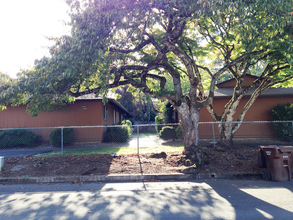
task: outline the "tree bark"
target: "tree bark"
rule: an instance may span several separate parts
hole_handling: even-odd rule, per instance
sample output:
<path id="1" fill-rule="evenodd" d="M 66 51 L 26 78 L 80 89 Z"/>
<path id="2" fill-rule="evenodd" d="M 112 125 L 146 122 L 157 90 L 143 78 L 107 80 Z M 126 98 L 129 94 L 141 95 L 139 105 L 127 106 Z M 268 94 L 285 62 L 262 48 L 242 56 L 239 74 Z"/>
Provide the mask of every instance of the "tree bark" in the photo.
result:
<path id="1" fill-rule="evenodd" d="M 233 145 L 233 135 L 232 130 L 233 126 L 232 123 L 220 123 L 218 126 L 218 127 L 220 134 L 220 143 L 224 145 Z"/>
<path id="2" fill-rule="evenodd" d="M 199 134 L 198 125 L 200 113 L 200 109 L 195 107 L 189 106 L 188 107 L 187 103 L 183 103 L 177 108 L 180 119 L 180 125 L 182 130 L 184 146 L 184 154 L 191 157 L 193 163 L 195 163 L 198 165 L 202 165 L 203 159 L 202 160 L 202 155 L 198 148 L 199 140 Z"/>

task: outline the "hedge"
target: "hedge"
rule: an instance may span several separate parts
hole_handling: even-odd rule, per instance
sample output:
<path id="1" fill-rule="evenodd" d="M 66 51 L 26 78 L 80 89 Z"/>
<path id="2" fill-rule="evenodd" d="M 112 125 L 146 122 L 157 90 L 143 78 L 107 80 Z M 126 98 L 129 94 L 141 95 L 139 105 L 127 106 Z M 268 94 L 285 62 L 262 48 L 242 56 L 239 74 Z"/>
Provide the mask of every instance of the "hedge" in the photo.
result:
<path id="1" fill-rule="evenodd" d="M 37 143 L 41 136 L 42 135 L 38 135 L 31 131 L 26 129 L 12 129 L 10 130 L 4 130 L 0 131 L 0 148 L 7 148 L 19 146 L 25 146 L 29 147 L 33 146 Z"/>
<path id="2" fill-rule="evenodd" d="M 105 142 L 126 142 L 133 132 L 132 123 L 130 120 L 123 120 L 119 122 L 118 121 L 117 125 L 122 125 L 122 127 L 108 127 L 105 133 L 104 143 Z"/>

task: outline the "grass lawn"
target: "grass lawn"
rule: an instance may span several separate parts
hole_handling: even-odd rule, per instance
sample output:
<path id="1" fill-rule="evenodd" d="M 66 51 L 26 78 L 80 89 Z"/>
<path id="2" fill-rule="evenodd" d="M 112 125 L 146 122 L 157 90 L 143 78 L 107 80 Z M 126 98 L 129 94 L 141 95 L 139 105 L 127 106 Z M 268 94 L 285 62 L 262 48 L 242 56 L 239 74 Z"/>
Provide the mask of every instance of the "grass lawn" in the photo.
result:
<path id="1" fill-rule="evenodd" d="M 131 147 L 120 147 L 122 148 L 116 147 L 112 147 L 114 148 L 107 148 L 87 149 L 70 149 L 64 150 L 63 154 L 64 156 L 75 155 L 87 155 L 106 154 L 114 154 L 112 153 L 121 154 L 136 154 L 137 152 L 137 148 Z M 139 149 L 139 153 L 159 153 L 164 151 L 165 152 L 182 152 L 184 148 L 182 144 L 178 146 L 163 146 L 147 147 L 141 148 Z M 61 152 L 59 151 L 54 151 L 52 152 L 36 155 L 33 157 L 44 157 L 61 156 Z"/>
<path id="2" fill-rule="evenodd" d="M 139 133 L 139 136 L 158 136 L 157 133 Z M 134 132 L 133 135 L 136 135 Z"/>

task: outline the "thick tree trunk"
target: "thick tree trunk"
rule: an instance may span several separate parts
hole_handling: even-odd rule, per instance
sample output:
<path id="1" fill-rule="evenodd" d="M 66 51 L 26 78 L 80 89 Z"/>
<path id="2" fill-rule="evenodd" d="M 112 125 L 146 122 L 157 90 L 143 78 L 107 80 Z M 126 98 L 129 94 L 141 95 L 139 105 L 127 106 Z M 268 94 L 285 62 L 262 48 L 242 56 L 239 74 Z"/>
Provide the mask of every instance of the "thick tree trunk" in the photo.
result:
<path id="1" fill-rule="evenodd" d="M 220 140 L 221 144 L 226 145 L 233 145 L 233 122 L 232 124 L 235 114 L 236 114 L 236 110 L 239 104 L 240 100 L 236 99 L 234 100 L 233 100 L 229 107 L 229 109 L 226 115 L 226 117 L 221 117 L 221 122 L 228 122 L 230 123 L 225 123 L 219 124 L 219 128 L 221 141 Z"/>
<path id="2" fill-rule="evenodd" d="M 233 145 L 233 135 L 232 131 L 233 127 L 232 123 L 222 123 L 224 124 L 219 124 L 218 126 L 220 133 L 220 143 L 224 145 Z"/>
<path id="3" fill-rule="evenodd" d="M 199 134 L 198 125 L 200 113 L 200 109 L 195 108 L 197 107 L 193 107 L 188 108 L 187 104 L 183 102 L 181 106 L 177 108 L 178 110 L 183 137 L 184 147 L 184 154 L 188 156 L 192 159 L 192 162 L 198 165 L 202 165 L 203 162 L 202 155 L 198 148 L 199 140 Z"/>

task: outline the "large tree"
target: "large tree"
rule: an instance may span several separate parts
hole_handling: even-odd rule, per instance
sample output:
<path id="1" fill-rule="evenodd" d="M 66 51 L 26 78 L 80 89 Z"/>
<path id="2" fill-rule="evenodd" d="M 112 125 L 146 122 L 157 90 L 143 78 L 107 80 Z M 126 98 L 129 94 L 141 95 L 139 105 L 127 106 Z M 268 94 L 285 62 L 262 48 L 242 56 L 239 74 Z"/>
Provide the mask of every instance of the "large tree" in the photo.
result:
<path id="1" fill-rule="evenodd" d="M 197 147 L 199 139 L 198 130 L 199 115 L 202 108 L 212 104 L 215 86 L 218 77 L 228 71 L 233 72 L 247 60 L 255 56 L 261 57 L 271 55 L 267 54 L 268 48 L 277 48 L 281 42 L 273 38 L 273 34 L 269 33 L 274 27 L 275 36 L 279 32 L 283 34 L 285 28 L 289 27 L 292 19 L 289 11 L 293 6 L 291 1 L 257 0 L 198 0 L 85 0 L 81 1 L 73 0 L 67 0 L 71 8 L 70 14 L 72 30 L 71 35 L 55 39 L 56 43 L 50 50 L 51 56 L 36 61 L 34 69 L 25 71 L 18 76 L 17 82 L 13 87 L 13 91 L 29 98 L 28 111 L 35 116 L 39 112 L 53 109 L 58 106 L 62 106 L 78 97 L 89 93 L 106 94 L 109 89 L 121 86 L 129 85 L 140 90 L 153 98 L 168 99 L 178 111 L 181 126 L 184 136 L 185 154 L 196 153 L 199 165 L 201 162 L 201 155 Z M 213 60 L 217 62 L 219 58 L 215 56 L 220 51 L 224 58 L 222 62 L 218 62 L 218 68 L 209 68 L 208 62 L 203 65 L 202 60 Z M 186 77 L 191 85 L 187 94 L 183 93 L 181 82 L 182 77 Z M 281 51 L 282 56 L 291 64 L 292 47 L 288 47 L 287 51 Z M 172 79 L 173 89 L 166 88 L 166 74 Z M 207 94 L 202 80 L 208 76 L 210 81 Z M 12 96 L 11 90 L 4 89 L 0 92 L 7 97 Z M 235 47 L 236 43 L 243 46 Z"/>

